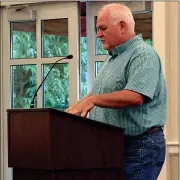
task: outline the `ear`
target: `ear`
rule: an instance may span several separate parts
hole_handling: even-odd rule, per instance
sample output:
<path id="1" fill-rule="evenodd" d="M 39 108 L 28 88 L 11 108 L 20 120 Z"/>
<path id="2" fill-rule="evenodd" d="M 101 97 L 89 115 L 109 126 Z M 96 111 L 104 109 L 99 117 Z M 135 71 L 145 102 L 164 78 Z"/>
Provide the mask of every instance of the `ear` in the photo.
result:
<path id="1" fill-rule="evenodd" d="M 124 21 L 120 21 L 119 23 L 122 35 L 124 32 L 126 32 L 127 26 L 125 22 Z"/>

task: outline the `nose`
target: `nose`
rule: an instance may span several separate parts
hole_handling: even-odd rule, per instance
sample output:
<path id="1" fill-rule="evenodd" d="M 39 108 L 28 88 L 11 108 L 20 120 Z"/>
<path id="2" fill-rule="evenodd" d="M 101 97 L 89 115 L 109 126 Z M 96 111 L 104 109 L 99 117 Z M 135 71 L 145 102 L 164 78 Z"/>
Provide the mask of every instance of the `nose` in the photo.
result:
<path id="1" fill-rule="evenodd" d="M 98 30 L 97 33 L 96 37 L 99 38 L 101 38 L 103 35 L 102 31 Z"/>

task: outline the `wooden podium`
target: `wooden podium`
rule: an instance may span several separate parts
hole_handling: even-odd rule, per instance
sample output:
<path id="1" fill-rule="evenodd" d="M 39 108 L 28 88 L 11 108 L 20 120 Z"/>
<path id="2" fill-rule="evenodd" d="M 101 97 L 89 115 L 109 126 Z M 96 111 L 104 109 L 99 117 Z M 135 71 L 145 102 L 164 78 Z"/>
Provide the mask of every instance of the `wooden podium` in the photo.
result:
<path id="1" fill-rule="evenodd" d="M 66 113 L 55 109 L 47 108 L 40 109 L 8 109 L 8 165 L 13 168 L 13 180 L 123 180 L 123 176 L 122 172 L 123 162 L 124 144 L 123 129 L 113 126 L 77 116 Z"/>

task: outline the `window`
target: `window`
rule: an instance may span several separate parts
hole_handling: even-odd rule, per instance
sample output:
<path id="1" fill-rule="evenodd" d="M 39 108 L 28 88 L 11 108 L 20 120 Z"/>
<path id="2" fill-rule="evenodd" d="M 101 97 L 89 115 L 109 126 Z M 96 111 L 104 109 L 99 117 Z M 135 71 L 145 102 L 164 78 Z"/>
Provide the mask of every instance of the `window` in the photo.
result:
<path id="1" fill-rule="evenodd" d="M 66 18 L 62 18 L 64 19 L 60 19 L 42 20 L 41 22 L 42 26 L 42 57 L 56 57 L 67 56 L 68 54 L 68 19 Z"/>
<path id="2" fill-rule="evenodd" d="M 141 33 L 143 38 L 145 42 L 152 46 L 153 42 L 152 44 L 152 11 L 148 10 L 150 11 L 134 12 L 133 15 L 135 22 L 135 30 L 136 34 L 137 34 Z"/>
<path id="3" fill-rule="evenodd" d="M 29 108 L 29 106 L 35 92 L 37 83 L 36 78 L 36 65 L 15 65 L 11 66 L 11 99 L 12 97 L 11 104 L 11 108 Z M 36 102 L 35 107 L 37 107 L 37 103 Z"/>
<path id="4" fill-rule="evenodd" d="M 71 104 L 77 101 L 78 95 L 78 83 L 78 64 L 79 40 L 78 31 L 79 33 L 78 25 L 77 2 L 48 2 L 50 3 L 34 4 L 30 4 L 21 11 L 21 18 L 18 14 L 18 11 L 14 11 L 11 9 L 4 9 L 3 30 L 4 37 L 3 42 L 9 48 L 5 48 L 3 54 L 4 66 L 6 69 L 3 74 L 5 74 L 7 85 L 5 86 L 7 95 L 6 101 L 11 103 L 5 108 L 29 108 L 32 99 L 37 88 L 53 64 L 59 59 L 71 54 L 73 55 L 73 60 L 66 59 L 57 63 L 52 70 L 42 87 L 38 92 L 34 107 L 50 107 L 64 110 Z M 36 12 L 36 16 L 27 16 L 32 9 Z M 9 16 L 9 12 L 13 12 L 13 18 Z M 69 29 L 74 29 L 73 31 L 69 31 Z M 73 92 L 69 90 L 73 88 Z"/>
<path id="5" fill-rule="evenodd" d="M 20 59 L 31 58 L 35 58 L 37 57 L 36 44 L 36 21 L 31 21 L 33 22 L 14 22 L 10 23 L 11 33 L 11 54 L 11 59 Z"/>
<path id="6" fill-rule="evenodd" d="M 103 64 L 103 61 L 96 61 L 95 64 L 95 77 L 97 75 L 100 69 Z"/>

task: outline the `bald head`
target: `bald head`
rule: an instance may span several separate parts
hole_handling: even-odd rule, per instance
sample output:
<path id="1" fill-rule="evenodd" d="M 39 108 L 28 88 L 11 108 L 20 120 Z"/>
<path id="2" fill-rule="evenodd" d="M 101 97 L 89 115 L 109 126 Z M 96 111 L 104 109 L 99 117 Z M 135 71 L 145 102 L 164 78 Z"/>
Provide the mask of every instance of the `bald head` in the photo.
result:
<path id="1" fill-rule="evenodd" d="M 116 24 L 122 22 L 124 22 L 126 24 L 128 32 L 133 33 L 134 33 L 134 29 L 135 25 L 134 19 L 130 10 L 127 6 L 121 4 L 111 3 L 113 4 L 109 4 L 104 6 L 100 9 L 98 17 L 101 16 L 107 16 L 110 23 L 112 24 Z"/>

